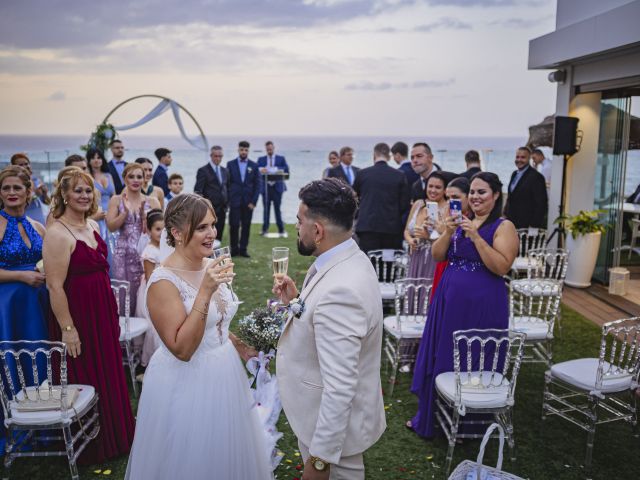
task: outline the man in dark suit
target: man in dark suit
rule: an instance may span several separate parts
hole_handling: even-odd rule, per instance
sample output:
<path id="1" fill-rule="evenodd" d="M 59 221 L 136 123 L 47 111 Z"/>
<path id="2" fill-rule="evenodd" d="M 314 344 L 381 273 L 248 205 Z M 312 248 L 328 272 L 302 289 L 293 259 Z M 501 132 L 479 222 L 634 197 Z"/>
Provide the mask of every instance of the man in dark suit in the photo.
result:
<path id="1" fill-rule="evenodd" d="M 112 158 L 108 163 L 108 168 L 113 181 L 116 194 L 120 195 L 124 187 L 124 184 L 122 176 L 123 171 L 127 163 L 123 160 L 124 152 L 124 146 L 121 140 L 115 140 L 111 141 L 110 148 L 112 154 Z"/>
<path id="2" fill-rule="evenodd" d="M 415 201 L 420 199 L 424 199 L 427 179 L 432 172 L 441 170 L 440 166 L 433 162 L 433 156 L 431 148 L 427 143 L 420 142 L 414 144 L 411 150 L 411 165 L 415 173 L 419 175 L 419 179 L 411 185 L 411 200 Z"/>
<path id="3" fill-rule="evenodd" d="M 168 184 L 168 169 L 172 162 L 171 151 L 166 148 L 157 148 L 154 153 L 159 162 L 155 172 L 154 173 L 152 182 L 154 186 L 157 186 L 163 190 L 165 197 L 169 195 L 170 192 Z"/>
<path id="4" fill-rule="evenodd" d="M 465 153 L 465 161 L 467 169 L 466 171 L 459 175 L 466 178 L 469 180 L 477 173 L 482 171 L 480 163 L 480 158 L 479 153 L 475 150 L 470 150 Z"/>
<path id="5" fill-rule="evenodd" d="M 284 226 L 281 214 L 281 204 L 282 196 L 286 188 L 285 182 L 281 179 L 273 181 L 265 181 L 265 177 L 260 175 L 261 183 L 260 191 L 262 195 L 264 208 L 263 217 L 262 236 L 268 232 L 270 224 L 270 216 L 271 204 L 273 204 L 278 231 L 281 237 L 285 237 Z M 266 141 L 265 148 L 268 155 L 259 157 L 257 164 L 261 172 L 267 173 L 275 169 L 289 173 L 289 168 L 284 156 L 274 154 L 275 147 L 272 141 Z"/>
<path id="6" fill-rule="evenodd" d="M 194 192 L 208 199 L 213 205 L 217 221 L 216 220 L 217 239 L 221 241 L 225 225 L 225 219 L 229 201 L 229 174 L 227 169 L 220 165 L 223 157 L 223 148 L 217 145 L 212 147 L 210 152 L 211 162 L 204 166 L 198 169 L 194 188 Z"/>
<path id="7" fill-rule="evenodd" d="M 229 176 L 229 199 L 230 211 L 229 215 L 231 256 L 237 256 L 250 257 L 247 251 L 252 215 L 260 193 L 260 176 L 257 164 L 248 158 L 250 144 L 246 141 L 240 141 L 238 147 L 239 157 L 226 163 Z"/>
<path id="8" fill-rule="evenodd" d="M 359 240 L 359 246 L 365 253 L 371 250 L 380 249 L 401 249 L 404 225 L 401 220 L 409 208 L 409 189 L 405 174 L 389 166 L 390 152 L 389 146 L 385 143 L 379 143 L 374 148 L 374 165 L 363 169 L 358 172 L 353 187 L 359 198 L 359 210 L 356 230 Z"/>
<path id="9" fill-rule="evenodd" d="M 395 161 L 398 165 L 398 169 L 404 173 L 406 177 L 408 185 L 412 185 L 421 177 L 413 170 L 409 156 L 409 149 L 407 144 L 403 142 L 396 142 L 391 148 L 391 152 Z"/>
<path id="10" fill-rule="evenodd" d="M 512 175 L 508 187 L 508 195 L 503 214 L 514 224 L 517 229 L 530 227 L 541 228 L 546 228 L 546 221 L 548 202 L 545 179 L 543 175 L 530 165 L 530 150 L 526 147 L 520 147 L 516 152 L 515 164 L 517 168 Z"/>
<path id="11" fill-rule="evenodd" d="M 353 148 L 346 146 L 340 149 L 340 164 L 328 170 L 327 178 L 337 178 L 352 186 L 357 175 L 360 169 L 357 167 L 352 166 L 354 155 Z"/>

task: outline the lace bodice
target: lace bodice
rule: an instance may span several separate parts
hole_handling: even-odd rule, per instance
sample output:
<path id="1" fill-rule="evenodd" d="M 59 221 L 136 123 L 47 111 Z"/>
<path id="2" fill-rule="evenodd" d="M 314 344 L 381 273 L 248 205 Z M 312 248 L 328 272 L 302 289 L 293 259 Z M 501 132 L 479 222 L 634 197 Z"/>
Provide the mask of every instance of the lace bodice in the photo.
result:
<path id="1" fill-rule="evenodd" d="M 226 343 L 229 337 L 229 325 L 237 310 L 237 305 L 235 305 L 229 288 L 223 283 L 212 296 L 209 309 L 204 337 L 194 356 L 217 348 Z M 177 288 L 187 313 L 191 312 L 198 288 L 180 276 L 178 271 L 159 265 L 150 276 L 147 289 L 154 283 L 161 280 L 166 280 L 170 282 Z M 163 344 L 162 348 L 166 348 Z"/>

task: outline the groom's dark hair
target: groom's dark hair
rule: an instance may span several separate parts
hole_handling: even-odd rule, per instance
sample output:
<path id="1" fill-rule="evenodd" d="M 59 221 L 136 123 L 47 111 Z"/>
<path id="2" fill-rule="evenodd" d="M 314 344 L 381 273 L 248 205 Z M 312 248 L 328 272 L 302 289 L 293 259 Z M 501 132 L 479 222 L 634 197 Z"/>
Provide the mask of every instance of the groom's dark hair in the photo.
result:
<path id="1" fill-rule="evenodd" d="M 299 193 L 299 199 L 308 207 L 308 215 L 312 217 L 321 217 L 327 220 L 332 224 L 346 230 L 351 230 L 357 206 L 357 201 L 355 193 L 351 187 L 342 181 L 336 178 L 328 178 L 326 179 L 313 181 L 304 186 Z"/>

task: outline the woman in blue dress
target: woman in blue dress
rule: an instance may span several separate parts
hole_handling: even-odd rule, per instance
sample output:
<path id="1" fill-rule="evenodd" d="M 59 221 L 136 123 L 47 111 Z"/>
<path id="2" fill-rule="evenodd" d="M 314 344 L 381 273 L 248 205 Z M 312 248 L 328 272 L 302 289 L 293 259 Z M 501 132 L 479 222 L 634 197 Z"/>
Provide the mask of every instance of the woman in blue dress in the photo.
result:
<path id="1" fill-rule="evenodd" d="M 105 242 L 109 243 L 107 237 L 108 231 L 106 225 L 105 219 L 109 201 L 111 197 L 115 194 L 115 189 L 112 177 L 109 171 L 107 162 L 103 153 L 97 149 L 89 149 L 86 154 L 89 172 L 93 178 L 96 189 L 100 194 L 100 201 L 99 218 L 91 217 L 97 221 L 100 228 L 100 233 Z"/>
<path id="2" fill-rule="evenodd" d="M 49 337 L 41 304 L 44 292 L 45 274 L 36 270 L 36 265 L 42 258 L 42 244 L 45 231 L 44 225 L 24 215 L 32 192 L 31 179 L 21 167 L 9 166 L 0 173 L 0 341 L 25 340 L 47 340 Z M 25 366 L 25 380 L 29 383 L 33 382 L 30 361 Z"/>
<path id="3" fill-rule="evenodd" d="M 518 238 L 514 225 L 509 221 L 501 218 L 502 206 L 502 185 L 496 174 L 481 172 L 473 176 L 468 199 L 473 216 L 459 219 L 447 216 L 445 233 L 432 245 L 432 254 L 437 261 L 448 259 L 448 265 L 432 300 L 416 361 L 411 391 L 419 397 L 418 412 L 406 425 L 422 437 L 434 437 L 436 400 L 435 380 L 438 374 L 453 371 L 453 332 L 457 330 L 474 329 L 508 329 L 508 291 L 502 276 L 508 273 L 518 251 Z"/>

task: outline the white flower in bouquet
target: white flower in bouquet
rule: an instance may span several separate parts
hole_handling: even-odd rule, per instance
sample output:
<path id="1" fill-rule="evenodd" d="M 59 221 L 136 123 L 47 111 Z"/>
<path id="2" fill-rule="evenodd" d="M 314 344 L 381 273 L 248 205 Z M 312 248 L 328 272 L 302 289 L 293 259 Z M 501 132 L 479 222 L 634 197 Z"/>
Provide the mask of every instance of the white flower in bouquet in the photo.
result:
<path id="1" fill-rule="evenodd" d="M 238 323 L 238 335 L 243 341 L 252 346 L 258 351 L 267 352 L 276 348 L 286 317 L 284 312 L 279 311 L 269 308 L 258 308 L 243 318 Z"/>

